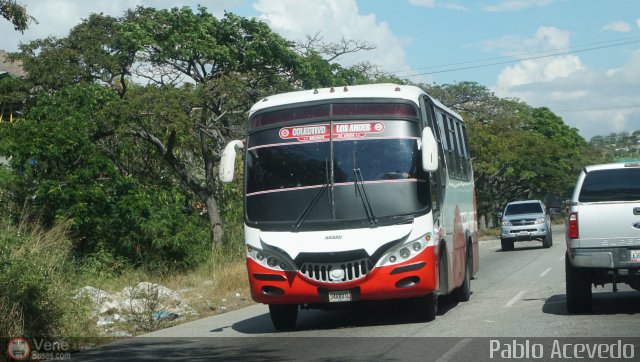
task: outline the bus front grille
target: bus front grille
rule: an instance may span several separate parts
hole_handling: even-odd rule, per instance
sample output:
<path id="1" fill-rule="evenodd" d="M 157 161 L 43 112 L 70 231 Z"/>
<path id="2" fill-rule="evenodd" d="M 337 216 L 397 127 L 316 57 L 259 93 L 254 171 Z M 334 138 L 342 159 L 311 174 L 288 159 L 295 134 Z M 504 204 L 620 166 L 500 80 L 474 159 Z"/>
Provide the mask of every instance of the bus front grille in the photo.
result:
<path id="1" fill-rule="evenodd" d="M 330 283 L 339 283 L 357 280 L 366 276 L 371 271 L 372 266 L 368 258 L 353 261 L 337 263 L 317 263 L 305 262 L 300 269 L 300 272 L 308 278 L 316 281 Z"/>

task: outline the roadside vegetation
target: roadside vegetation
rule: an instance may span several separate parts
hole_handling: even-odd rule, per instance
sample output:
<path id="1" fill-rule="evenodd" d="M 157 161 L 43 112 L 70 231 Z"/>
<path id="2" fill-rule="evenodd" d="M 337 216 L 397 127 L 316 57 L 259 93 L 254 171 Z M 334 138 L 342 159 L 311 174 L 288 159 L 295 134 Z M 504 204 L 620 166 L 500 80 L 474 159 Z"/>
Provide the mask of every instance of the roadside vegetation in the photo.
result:
<path id="1" fill-rule="evenodd" d="M 326 43 L 319 34 L 297 43 L 280 37 L 260 21 L 227 14 L 217 19 L 203 7 L 162 10 L 138 6 L 117 18 L 95 13 L 73 28 L 66 37 L 41 39 L 24 44 L 8 60 L 21 66 L 27 76 L 0 78 L 0 99 L 3 121 L 0 126 L 0 221 L 0 336 L 98 336 L 105 331 L 97 327 L 94 306 L 85 298 L 75 298 L 85 285 L 113 292 L 145 282 L 158 283 L 180 292 L 200 318 L 249 304 L 242 240 L 242 169 L 233 184 L 223 185 L 217 179 L 217 163 L 228 140 L 243 138 L 248 107 L 266 95 L 293 90 L 372 83 L 411 83 L 365 63 L 346 68 L 335 62 L 344 54 L 372 49 L 369 43 L 345 39 L 337 43 Z M 584 139 L 547 108 L 534 108 L 518 100 L 497 98 L 489 89 L 472 81 L 453 84 L 416 84 L 465 117 L 473 160 L 481 229 L 495 225 L 495 210 L 510 200 L 568 194 L 579 170 L 586 164 L 616 159 L 615 155 Z M 129 328 L 132 335 L 168 325 L 151 323 L 149 328 Z"/>

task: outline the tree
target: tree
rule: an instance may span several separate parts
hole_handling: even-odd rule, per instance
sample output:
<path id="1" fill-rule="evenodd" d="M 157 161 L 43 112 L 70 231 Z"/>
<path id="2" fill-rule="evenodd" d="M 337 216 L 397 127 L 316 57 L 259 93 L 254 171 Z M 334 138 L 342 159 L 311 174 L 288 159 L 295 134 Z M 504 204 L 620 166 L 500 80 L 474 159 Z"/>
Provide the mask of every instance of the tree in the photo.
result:
<path id="1" fill-rule="evenodd" d="M 15 30 L 22 32 L 28 28 L 29 23 L 33 22 L 37 23 L 36 19 L 28 14 L 24 5 L 19 4 L 14 0 L 0 0 L 0 15 L 10 22 L 14 25 Z"/>
<path id="2" fill-rule="evenodd" d="M 157 113 L 152 114 L 156 121 L 166 122 L 165 133 L 161 136 L 145 125 L 145 114 L 134 117 L 129 133 L 146 141 L 153 146 L 181 180 L 205 205 L 213 231 L 212 244 L 215 248 L 223 239 L 223 232 L 218 201 L 217 166 L 222 149 L 228 141 L 242 134 L 239 124 L 243 124 L 237 114 L 244 114 L 253 103 L 266 93 L 289 88 L 288 79 L 295 79 L 296 72 L 302 71 L 300 58 L 292 51 L 292 44 L 271 31 L 266 24 L 254 19 L 246 19 L 228 13 L 221 19 L 217 19 L 200 6 L 195 14 L 190 8 L 163 10 L 139 7 L 134 11 L 129 11 L 125 19 L 125 34 L 133 34 L 142 46 L 137 59 L 153 68 L 153 73 L 141 68 L 136 74 L 162 87 L 172 85 L 182 81 L 195 84 L 193 91 L 196 101 L 191 108 L 182 108 L 183 116 L 178 119 Z M 179 150 L 180 141 L 191 136 L 195 138 L 197 148 L 186 147 Z M 186 165 L 186 159 L 192 160 L 200 165 L 201 172 L 196 173 Z M 187 129 L 179 126 L 180 120 L 192 126 Z"/>
<path id="3" fill-rule="evenodd" d="M 124 257 L 136 264 L 155 269 L 167 265 L 180 268 L 197 265 L 205 255 L 208 231 L 197 212 L 190 207 L 194 201 L 178 187 L 161 179 L 142 182 L 118 167 L 111 153 L 116 150 L 107 148 L 95 137 L 106 125 L 126 116 L 126 102 L 105 87 L 93 84 L 82 84 L 67 87 L 50 95 L 40 95 L 24 117 L 12 125 L 0 128 L 0 154 L 11 156 L 11 166 L 15 173 L 14 202 L 27 207 L 28 212 L 23 218 L 34 217 L 46 226 L 53 226 L 59 219 L 67 222 L 74 237 L 74 250 L 78 258 L 103 250 L 114 258 Z"/>

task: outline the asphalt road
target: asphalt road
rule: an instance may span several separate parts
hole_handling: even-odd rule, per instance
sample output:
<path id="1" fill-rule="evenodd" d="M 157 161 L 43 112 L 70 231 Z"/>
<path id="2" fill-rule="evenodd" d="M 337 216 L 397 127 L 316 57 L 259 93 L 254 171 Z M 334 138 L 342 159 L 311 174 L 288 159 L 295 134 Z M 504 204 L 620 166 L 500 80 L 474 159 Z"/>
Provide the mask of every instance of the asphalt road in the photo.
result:
<path id="1" fill-rule="evenodd" d="M 632 346 L 635 358 L 640 358 L 640 293 L 623 284 L 615 294 L 610 286 L 594 289 L 594 307 L 591 313 L 583 315 L 568 315 L 565 305 L 564 266 L 565 245 L 562 225 L 554 227 L 554 246 L 546 250 L 537 241 L 516 243 L 515 251 L 501 252 L 499 240 L 482 241 L 480 245 L 480 269 L 471 285 L 473 293 L 469 302 L 457 303 L 446 300 L 441 301 L 441 311 L 434 322 L 416 323 L 409 306 L 401 302 L 390 302 L 362 305 L 352 309 L 332 311 L 306 310 L 299 313 L 296 331 L 277 333 L 272 326 L 266 305 L 258 305 L 184 324 L 135 338 L 126 339 L 74 356 L 83 361 L 155 360 L 321 360 L 325 361 L 360 360 L 416 360 L 465 361 L 494 360 L 501 357 L 519 357 L 518 351 L 530 353 L 526 359 L 550 360 L 554 357 L 577 357 L 583 349 L 574 350 L 575 345 L 607 343 L 607 351 L 626 347 L 627 357 Z"/>

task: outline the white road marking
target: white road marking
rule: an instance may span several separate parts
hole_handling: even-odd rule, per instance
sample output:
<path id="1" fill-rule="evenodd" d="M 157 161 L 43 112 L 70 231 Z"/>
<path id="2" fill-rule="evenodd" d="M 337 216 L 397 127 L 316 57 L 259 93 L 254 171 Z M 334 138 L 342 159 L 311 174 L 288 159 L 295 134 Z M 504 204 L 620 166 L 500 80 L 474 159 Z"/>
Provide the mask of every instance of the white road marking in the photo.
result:
<path id="1" fill-rule="evenodd" d="M 437 358 L 436 362 L 447 362 L 459 352 L 468 344 L 474 339 L 470 338 L 464 338 L 457 343 L 448 351 L 444 354 L 438 359 Z"/>
<path id="2" fill-rule="evenodd" d="M 521 291 L 509 301 L 504 305 L 504 308 L 508 308 L 514 305 L 527 291 L 528 290 L 523 290 Z"/>
<path id="3" fill-rule="evenodd" d="M 559 260 L 561 261 L 565 259 L 565 255 L 564 255 L 562 256 L 557 260 Z"/>
<path id="4" fill-rule="evenodd" d="M 539 277 L 543 277 L 549 273 L 552 269 L 551 267 L 549 268 L 548 268 L 542 272 L 539 276 Z"/>

